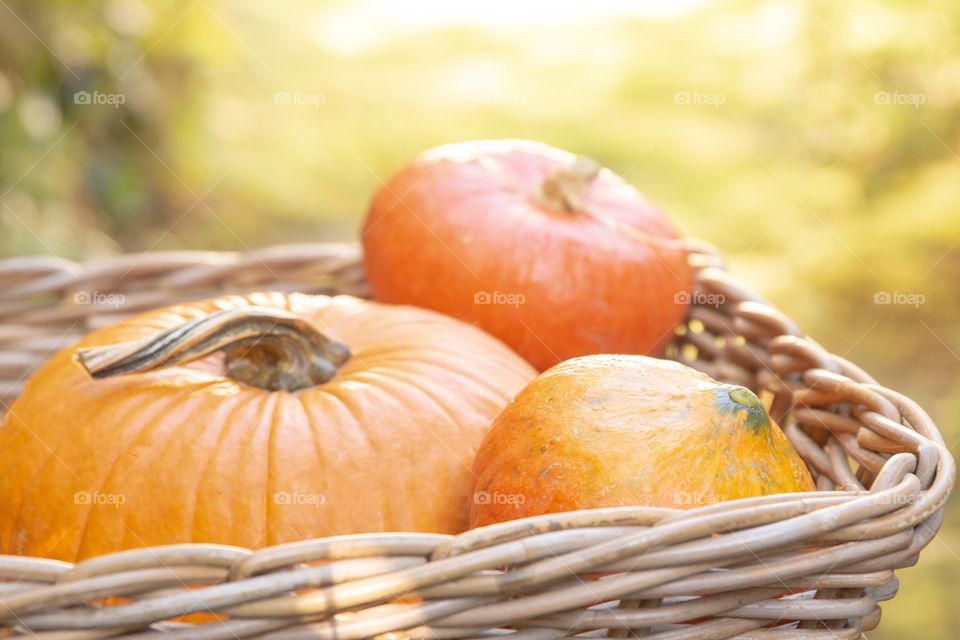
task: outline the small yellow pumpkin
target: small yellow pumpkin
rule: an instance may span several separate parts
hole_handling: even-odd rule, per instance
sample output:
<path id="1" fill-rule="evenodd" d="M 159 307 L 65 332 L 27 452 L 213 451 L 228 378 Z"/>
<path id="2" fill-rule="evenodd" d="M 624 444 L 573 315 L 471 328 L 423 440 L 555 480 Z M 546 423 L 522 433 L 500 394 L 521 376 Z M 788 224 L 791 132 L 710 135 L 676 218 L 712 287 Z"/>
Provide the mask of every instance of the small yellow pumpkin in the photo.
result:
<path id="1" fill-rule="evenodd" d="M 598 355 L 571 359 L 548 370 L 526 387 L 500 414 L 482 444 L 474 464 L 475 487 L 471 507 L 471 526 L 480 526 L 522 517 L 561 511 L 631 505 L 688 508 L 730 499 L 815 489 L 809 471 L 777 424 L 771 419 L 755 394 L 746 388 L 720 383 L 700 372 L 679 363 L 640 356 Z"/>

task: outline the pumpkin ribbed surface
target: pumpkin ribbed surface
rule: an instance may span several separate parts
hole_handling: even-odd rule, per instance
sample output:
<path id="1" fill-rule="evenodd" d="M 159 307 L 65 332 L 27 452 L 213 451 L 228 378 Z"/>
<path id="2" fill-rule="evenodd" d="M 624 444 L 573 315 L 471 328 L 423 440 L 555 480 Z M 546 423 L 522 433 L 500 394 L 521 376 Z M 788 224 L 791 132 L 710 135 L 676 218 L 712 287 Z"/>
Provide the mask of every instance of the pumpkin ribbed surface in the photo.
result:
<path id="1" fill-rule="evenodd" d="M 97 331 L 52 358 L 28 384 L 0 427 L 0 552 L 74 560 L 126 548 L 183 542 L 216 542 L 255 548 L 290 541 L 347 533 L 399 530 L 454 533 L 465 528 L 472 458 L 494 415 L 535 375 L 532 369 L 499 341 L 467 325 L 422 309 L 386 306 L 350 297 L 263 294 L 226 297 L 159 310 Z M 224 376 L 224 357 L 215 354 L 184 366 L 95 380 L 77 363 L 77 348 L 138 340 L 216 311 L 253 306 L 290 311 L 350 346 L 352 355 L 331 381 L 294 392 L 262 390 Z"/>

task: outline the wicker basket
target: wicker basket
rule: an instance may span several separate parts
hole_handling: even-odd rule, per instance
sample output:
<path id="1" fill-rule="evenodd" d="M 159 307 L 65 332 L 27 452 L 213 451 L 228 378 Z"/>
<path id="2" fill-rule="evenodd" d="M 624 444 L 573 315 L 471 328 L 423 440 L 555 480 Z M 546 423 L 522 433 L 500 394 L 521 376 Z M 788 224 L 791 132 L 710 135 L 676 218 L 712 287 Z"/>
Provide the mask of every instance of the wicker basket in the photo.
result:
<path id="1" fill-rule="evenodd" d="M 699 274 L 690 320 L 679 332 L 669 354 L 723 380 L 748 386 L 771 401 L 771 410 L 811 469 L 821 492 L 738 500 L 694 509 L 620 508 L 549 515 L 475 530 L 456 536 L 396 533 L 317 539 L 255 551 L 203 544 L 148 548 L 94 558 L 75 565 L 49 560 L 0 555 L 0 630 L 49 638 L 170 637 L 201 638 L 348 639 L 384 635 L 394 638 L 486 638 L 505 634 L 516 640 L 544 640 L 567 637 L 726 638 L 774 639 L 856 638 L 880 622 L 879 602 L 894 597 L 898 584 L 893 570 L 913 564 L 940 527 L 943 507 L 955 481 L 955 465 L 932 421 L 912 400 L 881 386 L 853 364 L 831 354 L 800 333 L 792 322 L 730 277 L 713 251 L 704 246 L 691 255 Z M 52 352 L 73 342 L 89 329 L 148 308 L 230 292 L 277 290 L 366 295 L 358 249 L 339 245 L 283 246 L 246 255 L 196 252 L 131 255 L 84 265 L 48 257 L 0 261 L 0 399 L 7 407 L 22 389 L 22 380 Z M 230 617 L 200 626 L 174 620 L 193 612 L 216 612 Z M 113 595 L 129 603 L 107 607 L 90 604 Z"/>

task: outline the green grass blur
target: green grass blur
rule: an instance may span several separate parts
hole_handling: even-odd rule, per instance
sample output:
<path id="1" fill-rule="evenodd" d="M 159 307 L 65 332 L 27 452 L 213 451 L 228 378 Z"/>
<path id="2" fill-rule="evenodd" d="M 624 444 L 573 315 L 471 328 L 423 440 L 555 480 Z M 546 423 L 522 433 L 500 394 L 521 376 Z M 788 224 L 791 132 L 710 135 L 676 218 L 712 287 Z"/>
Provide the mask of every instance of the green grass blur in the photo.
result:
<path id="1" fill-rule="evenodd" d="M 444 3 L 175 0 L 90 0 L 3 0 L 0 11 L 0 256 L 50 253 L 83 259 L 124 251 L 183 248 L 242 249 L 274 243 L 354 239 L 371 194 L 385 177 L 422 149 L 445 142 L 492 137 L 530 137 L 591 156 L 623 175 L 661 205 L 686 233 L 709 240 L 727 253 L 734 271 L 749 281 L 829 349 L 859 363 L 880 381 L 920 401 L 941 427 L 954 452 L 960 437 L 960 31 L 960 5 L 950 0 L 830 3 L 825 1 L 634 3 L 488 3 L 474 19 Z M 901 595 L 884 606 L 884 620 L 871 639 L 957 638 L 960 621 L 956 584 L 960 573 L 960 520 L 954 508 L 918 567 L 901 571 Z M 875 304 L 880 292 L 890 292 L 894 304 Z"/>

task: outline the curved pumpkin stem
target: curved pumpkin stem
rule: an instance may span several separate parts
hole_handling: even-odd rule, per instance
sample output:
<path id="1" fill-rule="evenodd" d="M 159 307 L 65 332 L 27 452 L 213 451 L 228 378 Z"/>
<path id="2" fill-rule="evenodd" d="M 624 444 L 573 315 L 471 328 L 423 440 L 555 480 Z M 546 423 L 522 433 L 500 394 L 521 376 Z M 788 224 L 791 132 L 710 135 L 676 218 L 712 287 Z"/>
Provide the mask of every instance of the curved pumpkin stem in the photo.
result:
<path id="1" fill-rule="evenodd" d="M 298 316 L 282 310 L 262 307 L 246 307 L 219 311 L 167 330 L 143 340 L 112 345 L 79 349 L 76 355 L 80 363 L 94 378 L 104 378 L 131 373 L 145 372 L 189 363 L 220 351 L 226 354 L 226 375 L 238 381 L 271 391 L 295 391 L 329 381 L 350 357 L 350 350 L 344 343 L 327 337 L 309 322 Z"/>
<path id="2" fill-rule="evenodd" d="M 687 238 L 671 238 L 654 235 L 634 225 L 594 210 L 587 210 L 584 200 L 593 179 L 597 177 L 602 167 L 594 160 L 586 156 L 577 156 L 571 165 L 554 169 L 548 174 L 536 195 L 539 202 L 553 209 L 568 213 L 581 213 L 599 223 L 626 235 L 641 240 L 649 245 L 683 251 L 687 256 L 696 250 L 693 245 Z M 697 250 L 704 251 L 702 243 Z"/>
<path id="3" fill-rule="evenodd" d="M 548 175 L 541 186 L 539 197 L 543 203 L 555 209 L 570 213 L 584 211 L 584 198 L 590 183 L 598 174 L 601 167 L 597 162 L 587 156 L 577 156 L 572 165 L 555 169 Z"/>

